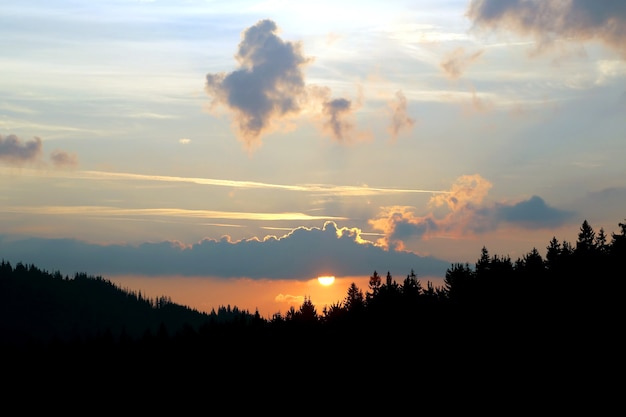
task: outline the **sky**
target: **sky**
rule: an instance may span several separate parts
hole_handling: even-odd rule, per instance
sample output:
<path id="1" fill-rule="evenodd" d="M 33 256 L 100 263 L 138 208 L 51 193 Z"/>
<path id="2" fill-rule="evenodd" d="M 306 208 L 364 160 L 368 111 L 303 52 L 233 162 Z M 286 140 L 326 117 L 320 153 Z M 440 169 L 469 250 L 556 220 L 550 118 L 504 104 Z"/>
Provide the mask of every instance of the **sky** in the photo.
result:
<path id="1" fill-rule="evenodd" d="M 169 295 L 173 301 L 203 311 L 229 305 L 269 317 L 300 305 L 307 296 L 318 309 L 343 300 L 352 281 L 365 292 L 373 271 L 401 282 L 413 270 L 423 284 L 441 285 L 447 268 L 456 263 L 474 264 L 483 249 L 516 260 L 536 248 L 543 256 L 551 238 L 574 243 L 583 220 L 610 235 L 626 217 L 626 2 L 615 0 L 527 0 L 321 1 L 317 2 L 186 0 L 18 1 L 0 0 L 0 48 L 2 56 L 0 94 L 0 258 L 72 276 L 78 271 L 100 276 L 150 297 Z M 323 274 L 337 277 L 333 285 L 321 286 L 316 279 Z"/>

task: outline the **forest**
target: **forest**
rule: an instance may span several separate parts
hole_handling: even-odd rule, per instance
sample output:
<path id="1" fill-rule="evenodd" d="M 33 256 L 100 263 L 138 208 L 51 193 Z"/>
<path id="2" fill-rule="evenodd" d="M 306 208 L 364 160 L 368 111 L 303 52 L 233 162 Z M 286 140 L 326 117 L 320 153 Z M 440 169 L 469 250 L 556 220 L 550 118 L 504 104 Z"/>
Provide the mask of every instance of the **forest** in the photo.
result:
<path id="1" fill-rule="evenodd" d="M 207 313 L 174 303 L 166 296 L 151 299 L 119 287 L 102 277 L 79 273 L 71 277 L 20 263 L 13 265 L 3 260 L 0 265 L 0 347 L 6 356 L 28 355 L 43 362 L 48 358 L 71 358 L 79 352 L 106 359 L 103 363 L 110 364 L 114 361 L 138 361 L 150 357 L 175 358 L 177 365 L 199 358 L 237 359 L 238 365 L 269 366 L 269 358 L 301 358 L 309 356 L 335 358 L 347 355 L 364 362 L 387 357 L 394 361 L 408 361 L 417 355 L 442 357 L 461 356 L 486 350 L 540 352 L 544 354 L 592 342 L 608 347 L 615 346 L 623 327 L 621 291 L 626 257 L 626 221 L 619 224 L 618 233 L 607 234 L 602 227 L 597 233 L 585 219 L 580 227 L 576 243 L 560 241 L 555 237 L 547 243 L 544 256 L 536 247 L 515 261 L 506 255 L 493 254 L 484 246 L 474 265 L 466 263 L 451 264 L 446 273 L 443 287 L 436 287 L 430 282 L 423 283 L 414 270 L 398 281 L 390 274 L 373 271 L 366 290 L 350 284 L 344 299 L 320 310 L 309 297 L 297 308 L 293 307 L 284 314 L 276 313 L 270 318 L 228 305 Z"/>

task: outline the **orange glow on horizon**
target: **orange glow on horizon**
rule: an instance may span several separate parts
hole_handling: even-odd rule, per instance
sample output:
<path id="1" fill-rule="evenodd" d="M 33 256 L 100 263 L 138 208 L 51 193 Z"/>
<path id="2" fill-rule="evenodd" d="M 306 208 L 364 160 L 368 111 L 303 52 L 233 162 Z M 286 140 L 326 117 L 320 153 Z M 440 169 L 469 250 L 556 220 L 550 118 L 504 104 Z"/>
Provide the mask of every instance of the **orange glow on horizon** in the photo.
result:
<path id="1" fill-rule="evenodd" d="M 309 297 L 315 306 L 319 315 L 323 315 L 323 309 L 333 304 L 342 303 L 346 296 L 350 285 L 354 282 L 364 293 L 368 290 L 369 275 L 334 277 L 333 285 L 322 285 L 318 277 L 306 281 L 288 280 L 255 280 L 244 278 L 233 278 L 166 276 L 160 277 L 138 276 L 107 276 L 107 278 L 125 290 L 141 291 L 143 297 L 152 298 L 165 295 L 171 297 L 173 302 L 187 306 L 202 312 L 210 313 L 213 309 L 217 310 L 221 306 L 237 307 L 241 310 L 246 310 L 253 314 L 257 310 L 262 317 L 270 320 L 275 313 L 285 314 L 292 306 L 298 309 L 305 297 Z M 425 277 L 419 277 L 425 288 L 427 281 L 434 281 L 434 285 L 442 285 L 442 280 Z M 401 277 L 394 278 L 401 283 Z"/>

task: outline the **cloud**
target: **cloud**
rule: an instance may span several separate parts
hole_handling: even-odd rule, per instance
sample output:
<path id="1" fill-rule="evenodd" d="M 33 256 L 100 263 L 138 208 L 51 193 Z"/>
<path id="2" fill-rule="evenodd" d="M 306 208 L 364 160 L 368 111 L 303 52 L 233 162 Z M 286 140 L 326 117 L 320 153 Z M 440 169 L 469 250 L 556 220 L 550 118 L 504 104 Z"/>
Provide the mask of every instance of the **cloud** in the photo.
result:
<path id="1" fill-rule="evenodd" d="M 414 207 L 402 206 L 383 207 L 377 216 L 368 222 L 374 229 L 382 232 L 384 236 L 378 240 L 378 244 L 390 248 L 404 249 L 405 241 L 411 238 L 427 239 L 436 234 L 450 234 L 459 236 L 468 233 L 467 231 L 483 230 L 485 226 L 483 217 L 477 214 L 477 209 L 487 195 L 492 184 L 479 175 L 463 175 L 457 179 L 448 193 L 437 194 L 432 196 L 429 202 L 430 208 L 435 209 L 439 207 L 446 209 L 445 217 L 436 216 L 434 211 L 422 216 L 417 215 Z"/>
<path id="2" fill-rule="evenodd" d="M 238 51 L 235 57 L 239 64 L 239 69 L 229 73 L 206 74 L 206 91 L 213 99 L 213 105 L 222 105 L 230 109 L 241 140 L 242 140 L 250 150 L 260 145 L 261 136 L 275 128 L 275 123 L 292 114 L 297 114 L 300 110 L 299 102 L 305 95 L 303 67 L 312 60 L 303 55 L 300 43 L 284 41 L 276 35 L 278 28 L 275 22 L 267 19 L 260 21 L 243 32 Z"/>
<path id="3" fill-rule="evenodd" d="M 364 196 L 387 195 L 416 194 L 427 194 L 448 193 L 448 190 L 436 190 L 416 188 L 393 188 L 373 187 L 366 185 L 341 185 L 316 183 L 294 184 L 284 184 L 252 181 L 194 177 L 183 177 L 159 175 L 153 175 L 117 172 L 80 170 L 69 173 L 58 172 L 54 174 L 59 178 L 78 179 L 97 181 L 103 180 L 112 181 L 136 181 L 145 182 L 186 183 L 214 187 L 224 187 L 234 189 L 271 189 L 298 192 L 312 193 L 318 196 Z M 189 212 L 198 212 L 192 210 Z"/>
<path id="4" fill-rule="evenodd" d="M 368 223 L 376 230 L 382 231 L 383 235 L 377 242 L 381 246 L 389 249 L 404 250 L 406 241 L 414 238 L 421 239 L 426 238 L 437 229 L 437 222 L 431 215 L 425 216 L 419 216 L 415 214 L 416 208 L 408 206 L 389 206 L 382 207 L 376 218 L 370 219 Z"/>
<path id="5" fill-rule="evenodd" d="M 415 120 L 407 115 L 407 100 L 402 91 L 397 91 L 395 95 L 395 100 L 390 101 L 388 105 L 391 112 L 391 123 L 387 130 L 390 133 L 392 140 L 396 140 L 401 131 L 412 129 L 415 124 Z"/>
<path id="6" fill-rule="evenodd" d="M 472 93 L 471 108 L 474 110 L 479 112 L 483 112 L 491 110 L 493 106 L 491 102 L 482 98 L 478 96 L 475 89 L 472 88 Z"/>
<path id="7" fill-rule="evenodd" d="M 90 206 L 86 205 L 76 206 L 41 206 L 4 206 L 0 208 L 0 212 L 25 213 L 37 215 L 62 215 L 79 216 L 83 215 L 113 218 L 118 217 L 128 217 L 150 219 L 170 218 L 201 219 L 253 220 L 260 221 L 270 221 L 293 220 L 303 221 L 318 220 L 342 220 L 346 218 L 322 215 L 316 216 L 304 213 L 294 212 L 265 213 L 261 212 L 243 212 L 208 210 L 198 210 L 167 208 L 124 208 L 108 206 Z"/>
<path id="8" fill-rule="evenodd" d="M 495 220 L 513 224 L 532 229 L 538 229 L 558 226 L 563 224 L 573 216 L 572 212 L 549 207 L 541 197 L 537 196 L 533 196 L 529 199 L 510 205 L 499 203 L 493 208 Z"/>
<path id="9" fill-rule="evenodd" d="M 431 198 L 430 204 L 436 206 L 446 206 L 453 212 L 462 210 L 463 208 L 480 204 L 487 195 L 492 186 L 491 182 L 476 174 L 473 175 L 464 175 L 458 178 L 452 186 L 449 193 L 436 195 Z"/>
<path id="10" fill-rule="evenodd" d="M 332 274 L 336 276 L 368 276 L 375 270 L 388 270 L 395 274 L 404 274 L 413 269 L 421 276 L 443 277 L 450 262 L 430 257 L 422 257 L 410 252 L 388 251 L 362 238 L 360 230 L 355 228 L 339 228 L 335 222 L 328 221 L 320 228 L 298 228 L 281 237 L 269 236 L 263 239 L 251 239 L 232 242 L 227 236 L 219 240 L 206 239 L 192 245 L 184 245 L 178 242 L 166 241 L 155 243 L 145 243 L 138 246 L 120 245 L 97 245 L 73 239 L 45 239 L 35 238 L 20 240 L 9 239 L 0 235 L 0 251 L 4 260 L 33 264 L 50 271 L 60 271 L 65 274 L 84 272 L 95 275 L 119 274 L 159 276 L 183 275 L 188 276 L 209 276 L 226 278 L 279 279 L 308 280 L 319 275 Z"/>
<path id="11" fill-rule="evenodd" d="M 325 102 L 323 106 L 323 112 L 328 118 L 325 124 L 325 128 L 331 133 L 332 137 L 338 140 L 344 139 L 349 131 L 354 127 L 345 117 L 351 113 L 351 101 L 343 98 L 338 98 Z"/>
<path id="12" fill-rule="evenodd" d="M 354 138 L 354 114 L 361 105 L 360 98 L 354 101 L 344 98 L 333 98 L 331 90 L 325 86 L 305 84 L 304 69 L 314 58 L 304 56 L 301 43 L 284 41 L 277 35 L 278 26 L 271 20 L 265 18 L 243 32 L 236 59 L 240 67 L 231 73 L 206 74 L 205 92 L 212 98 L 211 105 L 213 109 L 223 106 L 230 112 L 238 137 L 249 151 L 259 147 L 263 136 L 277 130 L 291 127 L 290 123 L 292 119 L 304 115 L 310 117 L 318 126 L 323 133 L 338 141 L 349 142 Z"/>
<path id="13" fill-rule="evenodd" d="M 50 157 L 51 161 L 55 167 L 59 168 L 68 167 L 70 168 L 78 166 L 78 159 L 76 155 L 72 153 L 69 153 L 58 149 L 51 152 Z"/>
<path id="14" fill-rule="evenodd" d="M 368 222 L 374 229 L 383 232 L 383 237 L 376 242 L 383 247 L 403 250 L 407 241 L 411 239 L 420 239 L 425 240 L 435 236 L 458 237 L 486 233 L 494 230 L 503 225 L 509 225 L 531 229 L 540 229 L 560 226 L 573 217 L 573 213 L 548 206 L 542 198 L 533 195 L 530 199 L 512 203 L 497 202 L 493 204 L 486 204 L 485 200 L 492 184 L 478 174 L 461 176 L 455 182 L 448 193 L 433 195 L 429 202 L 430 212 L 421 216 L 416 214 L 416 208 L 409 206 L 397 206 L 383 207 L 375 218 Z M 442 209 L 441 213 L 435 210 Z"/>
<path id="15" fill-rule="evenodd" d="M 441 67 L 448 78 L 454 79 L 458 79 L 468 67 L 480 57 L 481 57 L 484 51 L 478 51 L 470 54 L 466 54 L 465 49 L 460 47 L 449 53 L 440 64 Z"/>
<path id="16" fill-rule="evenodd" d="M 43 144 L 41 138 L 35 137 L 29 141 L 22 141 L 17 135 L 12 134 L 4 137 L 0 134 L 0 162 L 5 162 L 10 165 L 16 166 L 20 166 L 28 164 L 43 164 L 41 157 L 43 150 Z M 50 160 L 55 168 L 72 167 L 78 165 L 78 159 L 76 155 L 58 149 L 51 152 L 50 156 Z"/>
<path id="17" fill-rule="evenodd" d="M 473 22 L 475 27 L 494 30 L 503 29 L 509 30 L 522 35 L 534 37 L 540 50 L 558 40 L 563 40 L 583 42 L 594 40 L 599 40 L 626 58 L 626 1 L 572 0 L 553 1 L 535 0 L 472 0 L 467 11 L 467 15 Z"/>
<path id="18" fill-rule="evenodd" d="M 285 303 L 289 305 L 292 305 L 296 307 L 301 306 L 304 301 L 304 296 L 300 296 L 285 294 L 280 293 L 275 297 L 274 301 L 280 303 Z"/>
<path id="19" fill-rule="evenodd" d="M 356 139 L 362 138 L 362 134 L 356 132 L 356 124 L 353 117 L 362 104 L 362 93 L 359 89 L 359 97 L 354 101 L 344 98 L 332 98 L 332 92 L 328 87 L 318 86 L 307 86 L 307 99 L 308 107 L 313 119 L 323 133 L 329 136 L 334 140 L 346 143 L 351 142 Z"/>
<path id="20" fill-rule="evenodd" d="M 42 151 L 42 142 L 39 137 L 35 137 L 30 141 L 23 142 L 22 140 L 15 135 L 11 134 L 3 138 L 0 134 L 0 161 L 4 161 L 12 165 L 20 165 L 26 163 L 31 163 L 35 162 L 40 158 Z"/>

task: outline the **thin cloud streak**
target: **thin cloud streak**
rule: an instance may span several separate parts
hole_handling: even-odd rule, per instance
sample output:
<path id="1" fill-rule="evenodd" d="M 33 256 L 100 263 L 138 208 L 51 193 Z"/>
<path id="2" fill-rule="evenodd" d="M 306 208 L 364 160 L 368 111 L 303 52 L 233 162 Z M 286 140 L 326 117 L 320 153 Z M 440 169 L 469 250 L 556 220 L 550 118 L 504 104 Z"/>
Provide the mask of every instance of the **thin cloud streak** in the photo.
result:
<path id="1" fill-rule="evenodd" d="M 278 221 L 285 220 L 299 220 L 303 221 L 314 220 L 346 220 L 346 217 L 324 216 L 313 216 L 301 213 L 292 212 L 278 213 L 262 213 L 215 211 L 211 210 L 194 210 L 170 208 L 135 209 L 101 206 L 41 206 L 37 207 L 15 206 L 2 208 L 0 211 L 12 213 L 23 213 L 43 215 L 79 215 L 102 216 L 127 216 L 131 215 L 144 216 L 152 216 L 217 219 L 250 220 Z"/>
<path id="2" fill-rule="evenodd" d="M 79 174 L 86 175 L 82 178 L 105 179 L 136 180 L 158 181 L 165 182 L 185 182 L 203 185 L 238 188 L 261 189 L 279 189 L 291 191 L 322 193 L 327 194 L 351 196 L 365 196 L 387 194 L 423 193 L 436 194 L 446 194 L 450 191 L 419 189 L 401 189 L 385 188 L 362 186 L 341 186 L 329 184 L 312 184 L 290 185 L 249 181 L 230 180 L 190 177 L 179 177 L 124 173 L 113 173 L 97 171 L 80 171 Z"/>
<path id="3" fill-rule="evenodd" d="M 449 194 L 448 190 L 404 189 L 361 186 L 346 186 L 327 184 L 307 184 L 291 185 L 250 181 L 231 180 L 191 177 L 180 177 L 157 175 L 107 172 L 101 171 L 82 170 L 69 173 L 59 172 L 49 173 L 45 175 L 69 179 L 100 180 L 119 180 L 192 183 L 202 185 L 236 188 L 257 189 L 278 189 L 299 192 L 308 192 L 328 195 L 361 196 L 417 193 L 438 194 Z M 42 174 L 33 170 L 21 170 L 21 174 L 37 176 Z M 0 171 L 11 172 L 0 167 Z"/>

